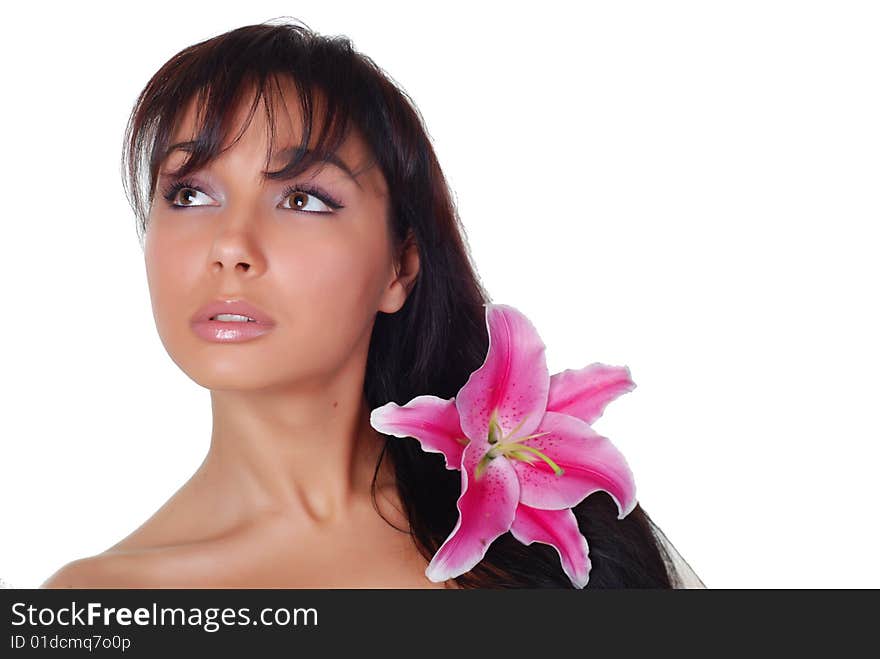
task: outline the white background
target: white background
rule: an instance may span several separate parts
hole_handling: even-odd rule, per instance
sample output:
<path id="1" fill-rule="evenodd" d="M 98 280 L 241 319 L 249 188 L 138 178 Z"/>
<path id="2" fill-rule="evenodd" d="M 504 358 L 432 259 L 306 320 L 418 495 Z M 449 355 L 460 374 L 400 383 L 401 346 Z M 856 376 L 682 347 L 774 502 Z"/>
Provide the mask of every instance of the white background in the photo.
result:
<path id="1" fill-rule="evenodd" d="M 878 176 L 880 172 L 880 16 L 873 2 L 746 2 L 506 3 L 260 2 L 29 5 L 2 9 L 2 260 L 2 424 L 0 428 L 0 579 L 14 587 L 35 587 L 66 562 L 103 551 L 147 519 L 198 467 L 211 437 L 209 395 L 178 369 L 165 352 L 155 331 L 135 222 L 122 191 L 119 165 L 124 125 L 136 97 L 151 75 L 179 49 L 231 29 L 288 14 L 324 34 L 346 34 L 409 93 L 421 111 L 457 200 L 476 263 L 494 301 L 512 304 L 531 317 L 546 343 L 550 373 L 598 361 L 629 366 L 638 388 L 613 402 L 594 426 L 621 447 L 636 477 L 640 502 L 709 587 L 880 587 L 877 553 L 878 393 Z"/>

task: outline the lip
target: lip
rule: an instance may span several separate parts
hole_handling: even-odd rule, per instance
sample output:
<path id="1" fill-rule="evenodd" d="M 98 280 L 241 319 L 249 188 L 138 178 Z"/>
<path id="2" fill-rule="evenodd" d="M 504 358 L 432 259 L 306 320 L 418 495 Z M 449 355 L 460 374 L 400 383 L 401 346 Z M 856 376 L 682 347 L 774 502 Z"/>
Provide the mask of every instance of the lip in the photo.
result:
<path id="1" fill-rule="evenodd" d="M 266 313 L 246 300 L 240 298 L 215 300 L 200 308 L 191 318 L 191 327 L 198 336 L 207 340 L 217 342 L 238 342 L 251 340 L 270 332 L 276 322 Z M 214 316 L 221 313 L 236 314 L 247 316 L 257 322 L 229 322 L 209 320 Z"/>

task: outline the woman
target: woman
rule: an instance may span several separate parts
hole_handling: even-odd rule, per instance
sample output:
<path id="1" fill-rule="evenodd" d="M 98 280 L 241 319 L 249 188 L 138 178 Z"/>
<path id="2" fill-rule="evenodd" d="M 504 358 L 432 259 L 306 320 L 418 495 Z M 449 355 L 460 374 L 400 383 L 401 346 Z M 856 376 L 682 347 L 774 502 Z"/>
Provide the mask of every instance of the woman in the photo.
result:
<path id="1" fill-rule="evenodd" d="M 180 51 L 152 77 L 135 104 L 127 128 L 124 158 L 127 194 L 138 219 L 154 316 L 163 345 L 178 367 L 211 393 L 213 428 L 209 452 L 195 474 L 144 524 L 104 553 L 67 564 L 42 585 L 46 587 L 359 587 L 448 588 L 571 587 L 553 547 L 541 544 L 523 545 L 507 534 L 498 539 L 475 569 L 441 584 L 427 580 L 424 568 L 456 523 L 460 476 L 414 442 L 383 435 L 370 426 L 369 411 L 390 401 L 403 403 L 424 392 L 450 399 L 487 355 L 484 303 L 489 302 L 471 263 L 448 188 L 416 107 L 369 58 L 356 52 L 348 39 L 321 37 L 300 25 L 266 23 L 237 29 Z M 599 491 L 574 508 L 581 529 L 590 542 L 590 587 L 673 587 L 685 585 L 669 547 L 640 506 L 620 521 L 611 498 Z"/>

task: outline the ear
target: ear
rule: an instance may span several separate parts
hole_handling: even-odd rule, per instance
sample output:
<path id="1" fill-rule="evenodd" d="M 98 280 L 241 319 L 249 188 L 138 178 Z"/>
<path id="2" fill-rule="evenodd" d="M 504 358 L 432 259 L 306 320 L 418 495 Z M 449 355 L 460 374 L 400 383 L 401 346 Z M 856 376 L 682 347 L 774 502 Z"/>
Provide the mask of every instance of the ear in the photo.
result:
<path id="1" fill-rule="evenodd" d="M 420 267 L 418 247 L 411 228 L 395 258 L 393 275 L 380 300 L 379 310 L 389 314 L 398 311 L 404 304 L 416 280 Z"/>

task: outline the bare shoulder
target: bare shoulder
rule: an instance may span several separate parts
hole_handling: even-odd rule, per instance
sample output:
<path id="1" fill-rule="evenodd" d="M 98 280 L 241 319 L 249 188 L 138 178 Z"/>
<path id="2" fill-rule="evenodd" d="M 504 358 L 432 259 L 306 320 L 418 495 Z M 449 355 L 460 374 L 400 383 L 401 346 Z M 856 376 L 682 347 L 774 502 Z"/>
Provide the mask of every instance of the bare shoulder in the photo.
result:
<path id="1" fill-rule="evenodd" d="M 40 587 L 46 589 L 82 588 L 127 588 L 152 587 L 153 562 L 148 556 L 122 553 L 106 553 L 72 561 L 59 569 L 48 578 Z"/>

